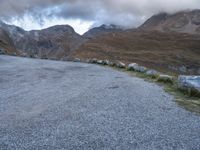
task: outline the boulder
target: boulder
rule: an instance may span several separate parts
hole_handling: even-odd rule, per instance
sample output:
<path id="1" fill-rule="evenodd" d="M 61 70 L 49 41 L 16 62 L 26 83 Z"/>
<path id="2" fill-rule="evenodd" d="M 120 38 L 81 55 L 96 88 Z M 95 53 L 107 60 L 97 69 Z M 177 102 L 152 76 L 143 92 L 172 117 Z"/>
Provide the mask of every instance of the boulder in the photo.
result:
<path id="1" fill-rule="evenodd" d="M 182 75 L 178 77 L 178 88 L 182 90 L 187 91 L 189 95 L 191 95 L 200 96 L 200 76 L 184 76 Z"/>
<path id="2" fill-rule="evenodd" d="M 172 76 L 161 74 L 160 76 L 159 74 L 157 81 L 162 82 L 169 83 L 173 83 L 174 80 Z"/>
<path id="3" fill-rule="evenodd" d="M 110 61 L 109 63 L 109 60 L 103 60 L 103 65 L 109 65 Z"/>
<path id="4" fill-rule="evenodd" d="M 123 62 L 119 61 L 116 63 L 116 67 L 121 68 L 126 68 L 126 66 Z"/>
<path id="5" fill-rule="evenodd" d="M 103 65 L 103 60 L 97 60 L 97 64 Z"/>
<path id="6" fill-rule="evenodd" d="M 136 70 L 134 68 L 139 65 L 136 63 L 132 63 L 128 65 L 128 70 Z"/>
<path id="7" fill-rule="evenodd" d="M 81 62 L 81 59 L 77 58 L 76 59 L 75 57 L 74 62 Z"/>
<path id="8" fill-rule="evenodd" d="M 145 73 L 147 70 L 147 68 L 143 66 L 141 66 L 136 63 L 133 63 L 128 65 L 128 70 L 133 70 L 138 72 Z"/>
<path id="9" fill-rule="evenodd" d="M 159 72 L 155 70 L 148 70 L 146 73 L 147 76 L 151 76 L 149 77 L 155 78 L 159 76 Z"/>

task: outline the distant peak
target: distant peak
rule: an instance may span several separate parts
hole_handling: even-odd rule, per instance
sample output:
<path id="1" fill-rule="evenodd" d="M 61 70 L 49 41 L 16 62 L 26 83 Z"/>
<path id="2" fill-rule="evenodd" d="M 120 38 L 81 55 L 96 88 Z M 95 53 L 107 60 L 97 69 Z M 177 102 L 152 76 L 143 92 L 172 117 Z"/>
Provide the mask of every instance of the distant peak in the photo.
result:
<path id="1" fill-rule="evenodd" d="M 113 24 L 107 25 L 104 24 L 100 26 L 101 28 L 108 29 L 120 29 L 121 27 Z"/>

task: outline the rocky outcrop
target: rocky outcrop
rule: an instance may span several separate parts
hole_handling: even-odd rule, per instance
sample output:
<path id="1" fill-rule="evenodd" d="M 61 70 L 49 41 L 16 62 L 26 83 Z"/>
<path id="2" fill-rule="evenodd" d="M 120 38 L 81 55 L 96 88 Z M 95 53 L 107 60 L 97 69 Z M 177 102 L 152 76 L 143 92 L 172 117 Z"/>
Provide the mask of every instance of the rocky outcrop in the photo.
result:
<path id="1" fill-rule="evenodd" d="M 51 27 L 46 29 L 40 30 L 26 31 L 16 26 L 10 25 L 4 24 L 6 23 L 1 23 L 0 25 L 0 29 L 1 29 L 7 32 L 10 38 L 13 42 L 14 47 L 19 51 L 23 53 L 27 53 L 30 57 L 45 58 L 58 59 L 63 58 L 69 55 L 71 51 L 72 51 L 78 48 L 84 41 L 83 37 L 76 33 L 73 28 L 67 25 L 59 25 Z"/>
<path id="2" fill-rule="evenodd" d="M 9 36 L 9 35 L 5 30 L 0 28 L 0 51 L 1 51 L 0 53 L 3 54 L 15 54 L 17 53 L 17 49 L 16 51 L 14 44 L 12 40 Z M 0 24 L 1 26 L 1 22 Z"/>
<path id="3" fill-rule="evenodd" d="M 195 10 L 191 11 L 184 11 L 173 14 L 162 13 L 153 16 L 144 23 L 139 29 L 146 30 L 155 30 L 165 32 L 177 32 L 193 34 L 200 34 L 200 10 Z"/>
<path id="4" fill-rule="evenodd" d="M 200 96 L 200 76 L 184 76 L 182 75 L 178 77 L 178 88 L 185 91 L 190 95 Z"/>
<path id="5" fill-rule="evenodd" d="M 94 37 L 100 36 L 104 34 L 110 33 L 114 33 L 123 31 L 124 30 L 120 27 L 115 25 L 101 25 L 100 27 L 96 27 L 91 29 L 84 34 L 83 37 L 87 39 L 96 38 Z"/>

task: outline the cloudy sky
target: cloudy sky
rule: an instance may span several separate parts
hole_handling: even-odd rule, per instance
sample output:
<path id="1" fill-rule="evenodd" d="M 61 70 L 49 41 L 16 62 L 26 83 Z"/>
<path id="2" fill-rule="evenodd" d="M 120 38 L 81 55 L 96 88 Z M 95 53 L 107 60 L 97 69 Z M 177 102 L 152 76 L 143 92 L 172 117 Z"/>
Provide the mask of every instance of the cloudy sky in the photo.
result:
<path id="1" fill-rule="evenodd" d="M 8 23 L 17 25 L 27 30 L 45 28 L 53 25 L 60 24 L 68 24 L 74 27 L 77 32 L 81 34 L 88 30 L 91 26 L 98 26 L 102 24 L 114 24 L 126 27 L 135 27 L 139 25 L 145 21 L 149 17 L 160 12 L 164 12 L 173 13 L 179 11 L 191 9 L 200 9 L 200 0 L 0 0 L 0 19 Z"/>

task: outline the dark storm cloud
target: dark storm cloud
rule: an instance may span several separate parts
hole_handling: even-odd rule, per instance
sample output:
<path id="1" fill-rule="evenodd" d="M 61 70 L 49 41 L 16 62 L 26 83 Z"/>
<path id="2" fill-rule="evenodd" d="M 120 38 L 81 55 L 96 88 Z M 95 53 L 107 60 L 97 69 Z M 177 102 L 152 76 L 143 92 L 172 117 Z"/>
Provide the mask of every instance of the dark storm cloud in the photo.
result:
<path id="1" fill-rule="evenodd" d="M 152 15 L 163 11 L 171 13 L 187 9 L 196 9 L 200 8 L 200 0 L 0 0 L 0 18 L 3 20 L 9 20 L 15 18 L 23 18 L 24 15 L 30 15 L 35 18 L 35 21 L 42 22 L 43 18 L 58 17 L 69 19 L 79 19 L 83 20 L 92 21 L 96 24 L 115 24 L 128 26 L 132 26 L 140 24 L 143 20 Z"/>

